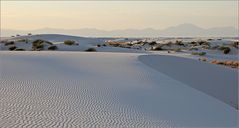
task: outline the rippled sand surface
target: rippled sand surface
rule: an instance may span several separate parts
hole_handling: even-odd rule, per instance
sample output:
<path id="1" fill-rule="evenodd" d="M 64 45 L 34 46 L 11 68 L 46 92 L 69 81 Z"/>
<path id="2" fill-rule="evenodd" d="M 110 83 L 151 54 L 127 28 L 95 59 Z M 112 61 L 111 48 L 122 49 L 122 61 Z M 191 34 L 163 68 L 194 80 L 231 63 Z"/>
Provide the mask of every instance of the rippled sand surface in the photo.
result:
<path id="1" fill-rule="evenodd" d="M 105 127 L 133 127 L 137 128 L 142 127 L 206 127 L 214 127 L 221 126 L 225 127 L 237 125 L 237 111 L 233 108 L 216 99 L 205 94 L 167 76 L 145 65 L 137 59 L 140 54 L 122 53 L 94 53 L 72 52 L 0 52 L 0 127 L 15 127 Z"/>

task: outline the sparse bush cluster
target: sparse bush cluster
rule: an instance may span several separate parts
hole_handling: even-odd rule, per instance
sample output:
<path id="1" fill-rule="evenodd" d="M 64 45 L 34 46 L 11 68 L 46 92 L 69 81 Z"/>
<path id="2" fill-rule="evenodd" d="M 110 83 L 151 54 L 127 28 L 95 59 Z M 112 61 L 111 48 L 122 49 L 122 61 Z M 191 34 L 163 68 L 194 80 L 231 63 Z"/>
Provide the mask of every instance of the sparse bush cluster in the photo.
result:
<path id="1" fill-rule="evenodd" d="M 228 60 L 224 61 L 216 60 L 212 60 L 211 62 L 212 64 L 223 65 L 228 66 L 234 68 L 238 68 L 239 66 L 239 62 L 237 61 Z"/>
<path id="2" fill-rule="evenodd" d="M 34 51 L 36 51 L 34 50 L 39 51 L 44 49 L 44 44 L 52 45 L 54 44 L 48 41 L 38 39 L 38 40 L 33 41 L 32 44 L 32 50 Z"/>

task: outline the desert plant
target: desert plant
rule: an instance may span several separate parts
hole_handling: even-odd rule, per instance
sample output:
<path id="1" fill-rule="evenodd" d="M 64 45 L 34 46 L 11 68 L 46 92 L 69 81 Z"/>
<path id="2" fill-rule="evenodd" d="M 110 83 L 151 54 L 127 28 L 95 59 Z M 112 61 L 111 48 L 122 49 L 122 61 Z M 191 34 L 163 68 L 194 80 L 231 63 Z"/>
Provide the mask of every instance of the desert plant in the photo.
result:
<path id="1" fill-rule="evenodd" d="M 33 34 L 29 33 L 27 34 L 30 36 Z"/>
<path id="2" fill-rule="evenodd" d="M 223 46 L 219 47 L 219 50 L 223 51 L 224 54 L 227 54 L 232 50 L 228 47 Z"/>
<path id="3" fill-rule="evenodd" d="M 64 43 L 66 45 L 74 45 L 75 43 L 75 41 L 71 40 L 65 40 Z"/>
<path id="4" fill-rule="evenodd" d="M 6 46 L 10 45 L 14 45 L 16 43 L 13 41 L 9 41 L 11 42 L 5 42 L 4 46 L 5 45 Z"/>
<path id="5" fill-rule="evenodd" d="M 101 45 L 99 44 L 97 44 L 97 47 L 101 47 Z"/>
<path id="6" fill-rule="evenodd" d="M 16 49 L 18 47 L 14 46 L 12 46 L 8 48 L 10 49 L 8 50 L 12 51 Z"/>
<path id="7" fill-rule="evenodd" d="M 156 41 L 153 41 L 147 44 L 151 45 L 156 45 L 157 44 Z"/>
<path id="8" fill-rule="evenodd" d="M 158 46 L 150 48 L 152 49 L 150 50 L 159 51 L 163 50 L 162 45 L 158 45 Z"/>
<path id="9" fill-rule="evenodd" d="M 195 55 L 203 56 L 206 55 L 206 52 L 193 52 L 190 54 Z"/>
<path id="10" fill-rule="evenodd" d="M 49 45 L 48 50 L 57 50 L 59 48 L 57 46 L 53 45 L 51 46 L 50 47 Z"/>
<path id="11" fill-rule="evenodd" d="M 103 44 L 103 46 L 106 46 L 106 44 Z"/>
<path id="12" fill-rule="evenodd" d="M 84 51 L 91 52 L 96 52 L 96 49 L 94 48 L 89 48 L 86 50 Z"/>
<path id="13" fill-rule="evenodd" d="M 180 46 L 184 46 L 184 43 L 182 41 L 176 40 L 175 44 Z"/>

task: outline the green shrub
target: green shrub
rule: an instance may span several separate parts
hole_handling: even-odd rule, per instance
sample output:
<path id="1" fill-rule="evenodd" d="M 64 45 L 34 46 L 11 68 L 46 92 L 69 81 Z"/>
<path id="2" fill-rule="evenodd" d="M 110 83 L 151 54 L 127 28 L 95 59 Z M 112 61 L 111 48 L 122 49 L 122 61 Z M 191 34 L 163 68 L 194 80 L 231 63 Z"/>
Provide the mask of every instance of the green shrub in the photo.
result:
<path id="1" fill-rule="evenodd" d="M 58 48 L 58 47 L 53 45 L 53 46 L 48 47 L 48 50 L 57 50 Z"/>
<path id="2" fill-rule="evenodd" d="M 12 46 L 8 48 L 10 49 L 8 50 L 12 51 L 16 49 L 18 47 L 14 46 Z"/>
<path id="3" fill-rule="evenodd" d="M 193 52 L 190 54 L 195 55 L 203 56 L 206 55 L 206 52 Z"/>
<path id="4" fill-rule="evenodd" d="M 65 40 L 64 43 L 66 45 L 74 45 L 75 43 L 75 41 L 71 40 Z"/>
<path id="5" fill-rule="evenodd" d="M 94 48 L 90 48 L 84 51 L 91 52 L 96 52 L 96 49 Z"/>

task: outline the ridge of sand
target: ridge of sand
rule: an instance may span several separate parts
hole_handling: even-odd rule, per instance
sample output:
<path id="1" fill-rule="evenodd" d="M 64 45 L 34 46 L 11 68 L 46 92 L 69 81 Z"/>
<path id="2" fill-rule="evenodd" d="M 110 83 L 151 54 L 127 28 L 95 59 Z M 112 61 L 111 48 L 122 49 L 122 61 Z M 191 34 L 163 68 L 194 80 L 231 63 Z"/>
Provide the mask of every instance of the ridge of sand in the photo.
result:
<path id="1" fill-rule="evenodd" d="M 5 127 L 101 127 L 165 127 L 237 127 L 237 118 L 238 112 L 231 107 L 215 99 L 165 75 L 145 65 L 137 60 L 140 54 L 106 53 L 64 52 L 5 52 L 1 51 L 0 54 L 0 112 L 0 126 Z"/>

